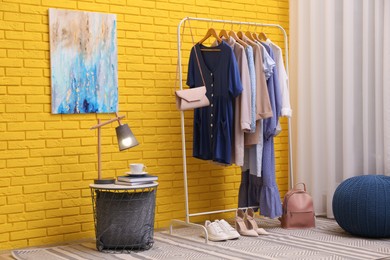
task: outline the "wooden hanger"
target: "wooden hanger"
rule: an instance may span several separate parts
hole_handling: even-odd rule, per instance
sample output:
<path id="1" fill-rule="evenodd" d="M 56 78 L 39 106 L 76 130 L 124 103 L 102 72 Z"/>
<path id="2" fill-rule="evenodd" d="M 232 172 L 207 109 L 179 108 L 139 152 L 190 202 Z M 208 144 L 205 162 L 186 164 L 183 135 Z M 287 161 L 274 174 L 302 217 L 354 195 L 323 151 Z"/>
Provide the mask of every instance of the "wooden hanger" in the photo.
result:
<path id="1" fill-rule="evenodd" d="M 238 38 L 241 39 L 242 39 L 244 34 L 243 33 L 242 31 L 238 31 L 237 34 Z"/>
<path id="2" fill-rule="evenodd" d="M 222 29 L 219 34 L 220 39 L 221 38 L 224 37 L 226 37 L 224 38 L 228 40 L 230 37 L 225 29 Z"/>
<path id="3" fill-rule="evenodd" d="M 256 33 L 252 33 L 253 39 L 259 42 L 261 41 L 257 35 Z"/>
<path id="4" fill-rule="evenodd" d="M 223 41 L 222 40 L 218 35 L 215 29 L 210 27 L 206 34 L 198 43 L 201 44 L 210 37 L 213 36 L 217 40 L 219 44 Z M 211 49 L 205 48 L 199 50 L 204 51 L 221 51 L 220 49 L 216 48 L 209 48 Z"/>
<path id="5" fill-rule="evenodd" d="M 235 32 L 234 31 L 230 31 L 229 34 L 229 36 L 236 40 L 236 42 L 237 42 L 242 45 L 242 46 L 246 48 L 248 45 L 249 44 L 247 44 L 239 38 Z"/>
<path id="6" fill-rule="evenodd" d="M 253 37 L 251 32 L 249 31 L 248 30 L 245 34 L 250 40 L 255 41 L 255 39 Z"/>
<path id="7" fill-rule="evenodd" d="M 265 41 L 268 39 L 265 33 L 264 32 L 260 32 L 259 35 L 260 40 Z"/>

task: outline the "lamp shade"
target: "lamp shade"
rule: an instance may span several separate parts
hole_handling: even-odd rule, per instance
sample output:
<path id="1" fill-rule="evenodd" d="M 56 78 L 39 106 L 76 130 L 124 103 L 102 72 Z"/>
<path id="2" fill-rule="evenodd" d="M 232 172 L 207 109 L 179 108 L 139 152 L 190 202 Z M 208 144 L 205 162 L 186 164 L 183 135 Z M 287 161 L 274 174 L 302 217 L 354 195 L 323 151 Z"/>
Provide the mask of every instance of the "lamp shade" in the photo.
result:
<path id="1" fill-rule="evenodd" d="M 116 132 L 118 143 L 119 149 L 120 151 L 128 149 L 135 146 L 139 144 L 128 125 L 126 124 L 124 124 L 117 127 L 116 128 Z"/>

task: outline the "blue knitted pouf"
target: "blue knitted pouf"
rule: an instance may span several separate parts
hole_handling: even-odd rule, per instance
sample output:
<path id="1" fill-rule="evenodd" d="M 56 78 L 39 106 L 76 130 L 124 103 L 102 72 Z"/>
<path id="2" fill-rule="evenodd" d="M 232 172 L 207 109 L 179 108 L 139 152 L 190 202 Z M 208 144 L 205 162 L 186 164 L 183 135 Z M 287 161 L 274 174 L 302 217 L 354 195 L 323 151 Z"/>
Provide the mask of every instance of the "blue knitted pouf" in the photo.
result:
<path id="1" fill-rule="evenodd" d="M 379 238 L 386 238 L 390 237 L 390 177 L 381 175 L 364 175 L 350 178 L 342 182 L 336 189 L 333 199 L 332 204 L 334 216 L 337 222 L 343 229 L 351 234 L 364 237 Z"/>

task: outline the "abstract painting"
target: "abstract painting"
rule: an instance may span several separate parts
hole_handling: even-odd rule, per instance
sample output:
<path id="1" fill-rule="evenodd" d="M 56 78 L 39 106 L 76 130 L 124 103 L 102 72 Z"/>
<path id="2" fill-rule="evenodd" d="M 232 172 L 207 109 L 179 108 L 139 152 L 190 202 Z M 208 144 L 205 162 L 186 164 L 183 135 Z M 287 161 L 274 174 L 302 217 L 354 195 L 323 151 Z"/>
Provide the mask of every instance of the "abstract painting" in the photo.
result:
<path id="1" fill-rule="evenodd" d="M 80 11 L 75 11 L 56 9 L 49 9 L 50 44 L 52 105 L 52 114 L 102 113 L 107 113 L 116 112 L 118 107 L 117 45 L 116 38 L 116 15 L 100 13 Z"/>

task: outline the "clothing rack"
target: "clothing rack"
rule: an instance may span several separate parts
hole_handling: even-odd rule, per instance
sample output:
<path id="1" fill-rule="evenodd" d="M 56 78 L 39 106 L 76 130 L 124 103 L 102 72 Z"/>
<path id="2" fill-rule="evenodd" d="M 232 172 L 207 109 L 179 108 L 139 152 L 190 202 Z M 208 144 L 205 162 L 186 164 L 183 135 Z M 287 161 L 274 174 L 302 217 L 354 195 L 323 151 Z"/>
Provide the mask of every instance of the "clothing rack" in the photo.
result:
<path id="1" fill-rule="evenodd" d="M 190 213 L 189 210 L 188 189 L 187 176 L 187 160 L 186 155 L 185 132 L 184 112 L 180 110 L 181 118 L 182 151 L 183 163 L 183 178 L 184 182 L 185 204 L 185 212 L 186 214 L 185 221 L 176 219 L 171 219 L 170 230 L 170 234 L 173 234 L 173 227 L 174 223 L 203 229 L 205 236 L 205 242 L 208 243 L 208 233 L 206 228 L 202 225 L 190 222 L 190 217 L 236 211 L 238 208 L 212 211 L 195 213 Z M 194 20 L 194 21 L 218 23 L 244 25 L 260 27 L 272 27 L 280 29 L 284 35 L 285 53 L 285 66 L 287 75 L 289 75 L 288 64 L 288 41 L 287 34 L 283 27 L 278 24 L 271 24 L 251 22 L 245 22 L 229 20 L 224 20 L 204 18 L 184 17 L 179 23 L 177 29 L 178 64 L 178 69 L 180 89 L 183 89 L 182 79 L 181 46 L 181 41 L 180 30 L 183 24 L 188 20 Z M 288 119 L 288 147 L 289 155 L 288 159 L 289 165 L 289 185 L 291 189 L 293 185 L 292 147 L 291 139 L 292 135 L 291 122 L 290 116 Z"/>

